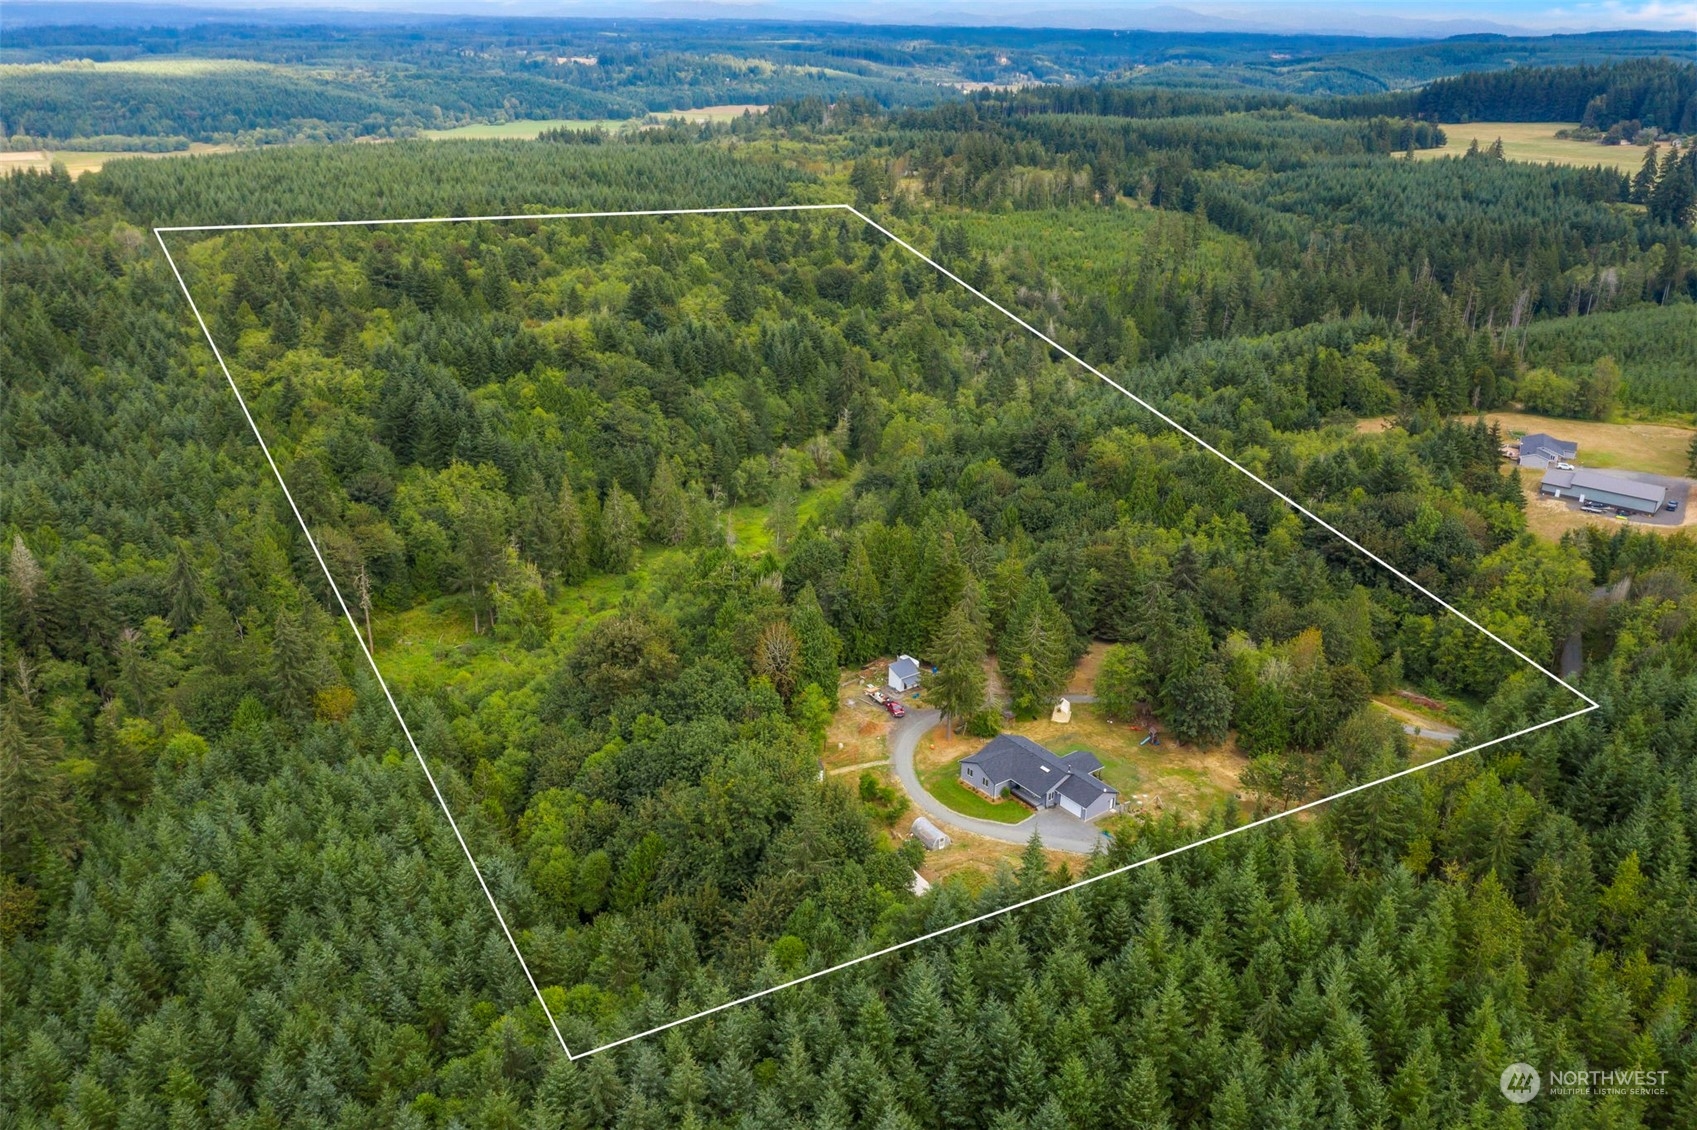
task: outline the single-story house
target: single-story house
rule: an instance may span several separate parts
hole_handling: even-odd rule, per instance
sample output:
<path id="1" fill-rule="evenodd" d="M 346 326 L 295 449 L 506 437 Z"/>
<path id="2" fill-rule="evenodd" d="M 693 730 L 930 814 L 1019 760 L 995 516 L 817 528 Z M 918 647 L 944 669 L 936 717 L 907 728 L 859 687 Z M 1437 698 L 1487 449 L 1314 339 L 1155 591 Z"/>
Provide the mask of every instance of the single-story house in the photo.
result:
<path id="1" fill-rule="evenodd" d="M 887 684 L 894 691 L 905 692 L 917 689 L 920 681 L 920 666 L 913 657 L 903 654 L 890 664 L 888 669 Z"/>
<path id="2" fill-rule="evenodd" d="M 1574 441 L 1564 441 L 1543 433 L 1534 433 L 1521 438 L 1519 445 L 1519 466 L 1542 469 L 1564 462 L 1572 463 L 1577 457 L 1578 443 Z"/>
<path id="3" fill-rule="evenodd" d="M 951 845 L 951 838 L 926 817 L 920 816 L 913 823 L 912 834 L 928 850 L 940 850 Z"/>
<path id="4" fill-rule="evenodd" d="M 1039 809 L 1058 807 L 1085 821 L 1112 811 L 1117 803 L 1118 791 L 1098 778 L 1102 763 L 1091 752 L 1080 750 L 1061 757 L 1020 735 L 1002 734 L 960 762 L 961 782 L 994 798 L 1009 794 Z"/>
<path id="5" fill-rule="evenodd" d="M 1552 469 L 1546 472 L 1540 484 L 1540 493 L 1558 498 L 1568 498 L 1649 514 L 1658 513 L 1666 503 L 1667 488 L 1638 481 L 1602 471 L 1582 469 L 1568 471 Z"/>

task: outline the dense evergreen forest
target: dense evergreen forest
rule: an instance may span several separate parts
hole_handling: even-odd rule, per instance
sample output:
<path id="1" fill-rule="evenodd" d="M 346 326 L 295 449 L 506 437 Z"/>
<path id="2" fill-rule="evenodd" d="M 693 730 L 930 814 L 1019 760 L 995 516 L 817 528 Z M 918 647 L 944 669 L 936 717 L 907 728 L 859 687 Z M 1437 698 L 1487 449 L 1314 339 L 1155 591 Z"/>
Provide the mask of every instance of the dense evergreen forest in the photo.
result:
<path id="1" fill-rule="evenodd" d="M 1668 150 L 1643 179 L 1470 158 L 1404 161 L 1434 127 L 1399 116 L 1344 119 L 1180 95 L 1159 115 L 995 98 L 887 113 L 874 102 L 800 100 L 731 127 L 557 142 L 298 147 L 0 181 L 0 534 L 0 775 L 0 1095 L 18 1126 L 1230 1127 L 1691 1126 L 1697 1096 L 1691 972 L 1697 961 L 1697 546 L 1684 534 L 1530 535 L 1521 485 L 1479 413 L 1543 394 L 1569 415 L 1691 411 L 1686 367 L 1697 300 L 1689 149 Z M 1596 712 L 581 1061 L 564 1058 L 147 229 L 182 224 L 830 201 L 857 206 L 1548 667 L 1577 633 Z M 1419 754 L 1368 696 L 1402 686 L 1467 704 L 1466 746 L 1571 712 L 1577 701 L 846 212 L 554 221 L 168 234 L 171 249 L 572 1048 L 588 1048 L 1404 768 Z M 1112 643 L 1120 685 L 1187 743 L 1232 739 L 1250 760 L 1243 795 L 1197 816 L 1131 820 L 1108 848 L 1057 867 L 1036 842 L 1006 866 L 911 893 L 922 854 L 878 798 L 818 770 L 842 670 L 905 649 L 939 662 L 934 702 L 973 733 L 996 731 L 981 662 L 993 656 L 1013 715 L 1043 712 L 1090 641 Z M 1551 1069 L 1659 1072 L 1647 1093 L 1551 1094 L 1510 1106 L 1498 1074 L 1517 1059 Z"/>

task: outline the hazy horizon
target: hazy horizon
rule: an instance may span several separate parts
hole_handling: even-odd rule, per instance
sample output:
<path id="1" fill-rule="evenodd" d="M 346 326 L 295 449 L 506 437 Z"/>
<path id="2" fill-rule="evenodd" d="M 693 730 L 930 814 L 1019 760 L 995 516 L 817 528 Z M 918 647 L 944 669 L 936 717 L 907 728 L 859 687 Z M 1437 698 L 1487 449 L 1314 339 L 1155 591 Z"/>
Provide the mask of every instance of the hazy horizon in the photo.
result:
<path id="1" fill-rule="evenodd" d="M 1539 35 L 1612 30 L 1697 30 L 1697 0 L 1552 4 L 1534 0 L 1491 0 L 1473 4 L 1445 3 L 1414 6 L 1389 0 L 1358 0 L 1335 7 L 1301 3 L 1257 5 L 1234 2 L 1112 4 L 1080 0 L 928 0 L 921 4 L 811 0 L 795 5 L 765 0 L 709 0 L 703 3 L 651 0 L 638 3 L 609 3 L 602 0 L 341 0 L 225 0 L 213 3 L 133 3 L 128 0 L 81 0 L 75 3 L 10 4 L 14 14 L 55 10 L 74 22 L 78 9 L 134 9 L 163 14 L 175 8 L 206 15 L 221 11 L 276 15 L 322 13 L 531 18 L 736 19 L 839 22 L 853 24 L 928 26 L 1002 26 L 1191 32 L 1244 32 L 1438 37 L 1482 33 Z M 27 23 L 62 22 L 58 19 L 30 18 Z"/>

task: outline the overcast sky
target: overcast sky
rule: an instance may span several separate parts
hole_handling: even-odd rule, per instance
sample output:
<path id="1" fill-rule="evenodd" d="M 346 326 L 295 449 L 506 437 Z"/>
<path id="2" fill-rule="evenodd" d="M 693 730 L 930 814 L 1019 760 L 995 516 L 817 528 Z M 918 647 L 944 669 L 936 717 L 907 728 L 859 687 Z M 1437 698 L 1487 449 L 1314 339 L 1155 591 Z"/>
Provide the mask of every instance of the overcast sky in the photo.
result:
<path id="1" fill-rule="evenodd" d="M 222 0 L 220 0 L 186 0 L 197 8 L 346 9 L 486 15 L 829 19 L 853 22 L 1206 30 L 1325 31 L 1389 35 L 1423 34 L 1446 35 L 1472 31 L 1543 32 L 1630 28 L 1697 30 L 1697 0 L 1449 0 L 1357 0 L 1256 3 L 1251 0 L 1171 0 L 1167 3 L 1078 0 Z"/>

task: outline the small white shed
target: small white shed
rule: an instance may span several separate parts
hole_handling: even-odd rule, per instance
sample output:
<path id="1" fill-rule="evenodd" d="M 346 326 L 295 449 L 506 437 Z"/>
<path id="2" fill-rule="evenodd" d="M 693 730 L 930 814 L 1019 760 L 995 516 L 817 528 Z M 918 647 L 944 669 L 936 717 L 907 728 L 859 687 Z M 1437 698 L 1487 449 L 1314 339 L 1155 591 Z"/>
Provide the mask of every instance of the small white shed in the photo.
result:
<path id="1" fill-rule="evenodd" d="M 918 839 L 927 850 L 939 850 L 949 847 L 951 843 L 951 838 L 927 818 L 922 816 L 913 821 L 912 835 Z"/>
<path id="2" fill-rule="evenodd" d="M 890 664 L 888 671 L 888 686 L 894 691 L 905 692 L 917 689 L 920 681 L 920 666 L 913 657 L 903 654 Z"/>
<path id="3" fill-rule="evenodd" d="M 1063 697 L 1058 702 L 1051 713 L 1051 722 L 1057 724 L 1069 724 L 1071 717 L 1071 704 L 1069 700 Z"/>

